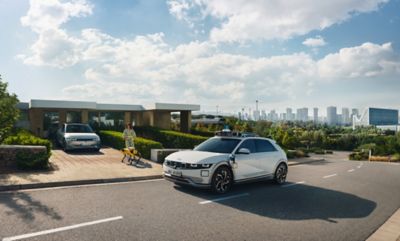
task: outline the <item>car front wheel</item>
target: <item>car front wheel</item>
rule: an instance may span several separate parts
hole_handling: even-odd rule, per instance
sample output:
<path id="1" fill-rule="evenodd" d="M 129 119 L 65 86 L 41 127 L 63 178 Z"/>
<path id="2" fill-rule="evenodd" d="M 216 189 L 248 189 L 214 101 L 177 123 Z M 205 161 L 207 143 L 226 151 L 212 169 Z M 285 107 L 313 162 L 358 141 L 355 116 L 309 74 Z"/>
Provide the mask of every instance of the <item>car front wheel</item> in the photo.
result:
<path id="1" fill-rule="evenodd" d="M 212 178 L 212 188 L 214 192 L 221 194 L 227 193 L 230 189 L 232 185 L 233 181 L 233 179 L 232 174 L 229 168 L 225 166 L 220 166 L 222 167 L 217 168 Z"/>
<path id="2" fill-rule="evenodd" d="M 275 172 L 275 175 L 274 179 L 277 184 L 281 184 L 285 183 L 287 175 L 288 170 L 286 165 L 284 163 L 280 163 L 282 164 L 279 164 Z"/>

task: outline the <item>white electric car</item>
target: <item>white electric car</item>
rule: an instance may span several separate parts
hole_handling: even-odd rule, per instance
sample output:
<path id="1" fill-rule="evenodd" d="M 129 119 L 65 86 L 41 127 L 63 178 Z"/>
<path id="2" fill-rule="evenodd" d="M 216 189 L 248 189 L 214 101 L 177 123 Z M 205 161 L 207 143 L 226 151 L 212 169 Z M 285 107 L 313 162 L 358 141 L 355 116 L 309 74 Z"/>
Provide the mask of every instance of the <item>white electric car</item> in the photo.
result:
<path id="1" fill-rule="evenodd" d="M 228 192 L 233 183 L 237 183 L 249 181 L 254 181 L 262 179 L 273 179 L 278 184 L 282 184 L 286 181 L 286 177 L 288 172 L 287 157 L 285 153 L 274 140 L 257 137 L 235 137 L 217 136 L 209 139 L 202 143 L 193 150 L 176 152 L 166 157 L 163 166 L 164 178 L 177 184 L 189 185 L 204 188 L 209 188 L 218 193 L 224 193 Z"/>

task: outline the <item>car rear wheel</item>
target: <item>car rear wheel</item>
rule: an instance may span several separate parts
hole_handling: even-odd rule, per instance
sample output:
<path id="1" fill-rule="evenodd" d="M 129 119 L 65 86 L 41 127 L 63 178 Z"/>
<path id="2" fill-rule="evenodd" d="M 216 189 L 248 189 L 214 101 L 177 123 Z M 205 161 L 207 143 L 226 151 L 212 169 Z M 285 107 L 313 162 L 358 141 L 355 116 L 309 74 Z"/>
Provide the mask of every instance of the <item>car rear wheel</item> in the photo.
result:
<path id="1" fill-rule="evenodd" d="M 232 185 L 233 181 L 233 179 L 231 171 L 228 167 L 224 166 L 221 166 L 215 171 L 213 176 L 211 185 L 214 192 L 221 194 L 227 193 L 230 189 Z"/>
<path id="2" fill-rule="evenodd" d="M 287 175 L 288 170 L 286 165 L 284 163 L 280 163 L 282 164 L 279 164 L 275 172 L 274 180 L 276 183 L 281 185 L 281 184 L 285 183 Z"/>

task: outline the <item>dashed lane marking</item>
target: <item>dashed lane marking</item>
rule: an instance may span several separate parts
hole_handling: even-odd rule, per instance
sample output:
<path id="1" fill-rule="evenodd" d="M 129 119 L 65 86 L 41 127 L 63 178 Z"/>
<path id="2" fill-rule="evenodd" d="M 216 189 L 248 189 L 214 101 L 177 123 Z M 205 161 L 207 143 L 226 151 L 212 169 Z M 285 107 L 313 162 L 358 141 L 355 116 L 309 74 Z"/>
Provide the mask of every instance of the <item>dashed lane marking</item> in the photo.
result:
<path id="1" fill-rule="evenodd" d="M 201 205 L 217 202 L 226 200 L 231 199 L 247 196 L 251 195 L 248 193 L 243 193 L 241 194 L 233 195 L 219 198 L 210 200 L 202 201 L 198 203 Z"/>
<path id="2" fill-rule="evenodd" d="M 333 177 L 338 175 L 336 173 L 334 174 L 323 176 L 323 178 L 328 178 Z"/>

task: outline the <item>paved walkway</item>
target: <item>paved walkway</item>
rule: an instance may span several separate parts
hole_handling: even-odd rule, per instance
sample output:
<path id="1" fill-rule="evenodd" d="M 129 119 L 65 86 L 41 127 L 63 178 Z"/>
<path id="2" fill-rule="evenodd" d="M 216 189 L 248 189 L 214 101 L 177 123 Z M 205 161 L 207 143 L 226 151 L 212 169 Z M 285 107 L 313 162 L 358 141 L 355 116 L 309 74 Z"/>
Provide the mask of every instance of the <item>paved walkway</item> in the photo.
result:
<path id="1" fill-rule="evenodd" d="M 110 148 L 103 148 L 99 153 L 89 152 L 78 152 L 66 153 L 61 150 L 53 150 L 50 160 L 53 170 L 45 172 L 19 172 L 8 174 L 0 174 L 0 190 L 10 186 L 21 185 L 33 185 L 30 187 L 35 187 L 35 184 L 52 183 L 57 183 L 60 185 L 76 184 L 77 181 L 85 181 L 88 183 L 102 182 L 115 180 L 116 181 L 161 177 L 162 169 L 162 165 L 142 159 L 138 166 L 133 166 L 121 163 L 122 155 L 120 151 Z M 18 189 L 17 186 L 11 189 Z"/>

